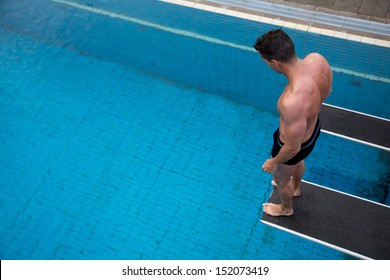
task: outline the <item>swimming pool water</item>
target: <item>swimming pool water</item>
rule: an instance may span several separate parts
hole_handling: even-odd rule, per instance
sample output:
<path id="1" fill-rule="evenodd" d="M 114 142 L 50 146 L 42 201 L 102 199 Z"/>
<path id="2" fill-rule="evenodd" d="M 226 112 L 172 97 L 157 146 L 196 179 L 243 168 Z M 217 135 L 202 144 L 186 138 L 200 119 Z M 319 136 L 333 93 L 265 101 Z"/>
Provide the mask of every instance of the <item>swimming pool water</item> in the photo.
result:
<path id="1" fill-rule="evenodd" d="M 10 28 L 4 24 L 0 29 L 1 55 L 4 59 L 0 67 L 0 99 L 1 145 L 0 173 L 2 184 L 0 200 L 2 219 L 0 226 L 0 258 L 5 259 L 341 259 L 350 257 L 339 252 L 266 226 L 259 222 L 262 202 L 267 199 L 271 190 L 270 177 L 259 169 L 269 154 L 272 133 L 278 123 L 275 112 L 237 103 L 232 100 L 192 86 L 188 86 L 137 70 L 127 65 L 82 52 L 78 49 Z M 378 201 L 385 199 L 385 185 L 381 183 L 388 170 L 388 155 L 375 149 L 322 134 L 316 150 L 308 160 L 307 179 Z M 212 45 L 221 52 L 229 51 Z"/>
<path id="2" fill-rule="evenodd" d="M 220 97 L 165 82 L 113 63 L 101 61 L 36 41 L 30 38 L 2 30 L 2 36 L 7 36 L 7 47 L 2 49 L 6 62 L 2 68 L 1 120 L 2 124 L 2 189 L 1 258 L 6 259 L 149 259 L 302 258 L 340 258 L 341 254 L 292 237 L 283 246 L 291 248 L 289 254 L 282 246 L 279 252 L 269 245 L 261 245 L 265 236 L 272 240 L 285 236 L 261 225 L 259 221 L 259 206 L 270 191 L 269 178 L 260 173 L 259 166 L 268 153 L 268 149 L 259 149 L 259 143 L 267 142 L 265 131 L 274 126 L 274 117 L 252 107 L 239 105 Z M 297 249 L 303 244 L 308 250 Z"/>
<path id="3" fill-rule="evenodd" d="M 43 0 L 35 1 L 33 6 L 28 0 L 20 0 L 15 3 L 8 1 L 0 6 L 3 12 L 2 23 L 8 28 L 64 48 L 80 52 L 97 58 L 131 66 L 173 81 L 230 98 L 241 104 L 251 105 L 267 111 L 273 110 L 278 97 L 286 83 L 286 79 L 268 69 L 252 46 L 256 38 L 265 32 L 278 26 L 248 20 L 170 4 L 154 0 L 136 0 L 130 1 L 114 0 L 108 1 L 92 0 L 85 4 L 67 0 Z M 386 105 L 390 103 L 390 71 L 390 48 L 335 38 L 324 35 L 285 28 L 295 42 L 298 55 L 302 57 L 311 52 L 319 52 L 327 58 L 334 69 L 334 92 L 326 102 L 334 105 L 390 119 L 390 111 Z M 386 79 L 387 83 L 360 77 L 368 73 L 380 79 Z"/>

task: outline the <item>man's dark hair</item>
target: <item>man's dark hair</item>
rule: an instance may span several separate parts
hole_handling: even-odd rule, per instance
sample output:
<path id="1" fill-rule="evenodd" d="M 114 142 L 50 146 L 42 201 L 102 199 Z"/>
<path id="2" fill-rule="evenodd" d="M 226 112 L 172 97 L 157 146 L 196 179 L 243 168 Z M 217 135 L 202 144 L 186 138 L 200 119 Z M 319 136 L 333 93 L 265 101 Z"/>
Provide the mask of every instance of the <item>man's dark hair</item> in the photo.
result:
<path id="1" fill-rule="evenodd" d="M 272 30 L 266 33 L 257 39 L 254 48 L 260 53 L 262 57 L 269 61 L 274 60 L 272 59 L 285 63 L 289 62 L 295 55 L 295 47 L 292 40 L 285 32 L 280 29 L 276 30 Z"/>

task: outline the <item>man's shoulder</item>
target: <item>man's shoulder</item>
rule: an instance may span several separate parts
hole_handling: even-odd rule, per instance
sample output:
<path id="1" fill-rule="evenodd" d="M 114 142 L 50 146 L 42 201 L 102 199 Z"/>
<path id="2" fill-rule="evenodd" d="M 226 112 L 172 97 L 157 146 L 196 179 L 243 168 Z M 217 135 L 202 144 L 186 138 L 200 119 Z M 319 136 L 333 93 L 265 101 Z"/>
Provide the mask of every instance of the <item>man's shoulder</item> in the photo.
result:
<path id="1" fill-rule="evenodd" d="M 299 101 L 299 100 L 308 98 L 307 97 L 307 95 L 310 95 L 318 86 L 318 85 L 311 73 L 304 73 L 300 78 L 295 81 L 294 85 L 291 89 L 291 93 L 290 95 Z"/>
<path id="2" fill-rule="evenodd" d="M 302 93 L 303 92 L 298 92 L 297 89 L 291 89 L 289 93 L 285 95 L 283 99 L 281 99 L 278 105 L 281 114 L 288 114 L 292 113 L 293 114 L 297 113 L 298 114 L 306 109 L 306 99 Z"/>
<path id="3" fill-rule="evenodd" d="M 304 61 L 310 69 L 314 71 L 318 69 L 322 69 L 323 70 L 325 68 L 330 69 L 330 66 L 328 62 L 325 57 L 318 53 L 309 53 L 304 59 Z"/>
<path id="4" fill-rule="evenodd" d="M 310 54 L 306 55 L 305 59 L 309 59 L 312 58 L 317 59 L 326 60 L 322 55 L 316 52 L 312 52 L 314 53 L 308 53 Z"/>

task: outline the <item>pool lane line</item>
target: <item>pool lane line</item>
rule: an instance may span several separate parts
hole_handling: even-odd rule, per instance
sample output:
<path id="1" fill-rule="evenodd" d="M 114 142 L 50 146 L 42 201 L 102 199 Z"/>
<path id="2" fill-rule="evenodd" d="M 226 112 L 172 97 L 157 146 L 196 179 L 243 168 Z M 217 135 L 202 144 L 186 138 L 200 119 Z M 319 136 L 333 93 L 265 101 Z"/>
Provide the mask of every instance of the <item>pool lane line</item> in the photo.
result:
<path id="1" fill-rule="evenodd" d="M 250 47 L 222 40 L 193 32 L 187 31 L 180 29 L 165 26 L 157 24 L 131 17 L 100 9 L 64 0 L 50 0 L 54 2 L 74 7 L 75 8 L 110 17 L 113 18 L 122 20 L 165 31 L 182 36 L 193 38 L 208 42 L 226 46 L 234 48 L 252 52 L 257 53 L 257 51 Z M 334 72 L 346 74 L 355 76 L 374 81 L 388 83 L 390 84 L 390 78 L 387 78 L 354 71 L 342 68 L 336 67 L 331 67 Z"/>
<path id="2" fill-rule="evenodd" d="M 356 71 L 350 70 L 343 68 L 331 66 L 332 71 L 336 72 L 337 73 L 345 74 L 362 78 L 373 81 L 377 82 L 390 83 L 390 78 L 387 78 L 369 74 L 365 73 L 358 72 Z"/>
<path id="3" fill-rule="evenodd" d="M 241 45 L 207 36 L 192 32 L 170 27 L 165 26 L 158 24 L 153 23 L 143 20 L 131 17 L 100 9 L 64 0 L 51 0 L 51 1 L 70 6 L 83 10 L 102 15 L 130 22 L 157 29 L 183 36 L 197 39 L 209 42 L 227 46 L 234 48 L 241 49 L 246 51 L 250 51 L 253 49 L 246 46 Z"/>

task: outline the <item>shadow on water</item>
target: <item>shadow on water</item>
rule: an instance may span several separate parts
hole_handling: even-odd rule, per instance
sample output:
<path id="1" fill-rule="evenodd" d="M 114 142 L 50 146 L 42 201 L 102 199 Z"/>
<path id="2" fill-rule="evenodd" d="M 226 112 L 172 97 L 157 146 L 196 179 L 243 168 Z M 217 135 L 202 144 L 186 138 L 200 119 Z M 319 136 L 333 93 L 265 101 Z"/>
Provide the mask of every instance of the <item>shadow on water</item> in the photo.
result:
<path id="1" fill-rule="evenodd" d="M 385 168 L 386 167 L 385 171 L 379 180 L 377 185 L 378 189 L 382 191 L 383 193 L 383 198 L 380 202 L 390 206 L 390 153 L 385 151 L 382 151 L 379 155 L 379 161 L 384 164 Z"/>

